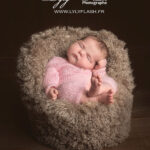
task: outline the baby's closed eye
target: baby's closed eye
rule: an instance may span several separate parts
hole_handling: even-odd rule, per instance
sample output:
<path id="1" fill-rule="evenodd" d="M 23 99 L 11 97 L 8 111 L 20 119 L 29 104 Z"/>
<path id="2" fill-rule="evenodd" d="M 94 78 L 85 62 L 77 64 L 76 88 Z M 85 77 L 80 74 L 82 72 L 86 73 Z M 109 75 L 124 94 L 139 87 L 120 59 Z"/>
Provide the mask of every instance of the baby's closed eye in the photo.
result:
<path id="1" fill-rule="evenodd" d="M 92 60 L 89 54 L 87 54 L 87 59 L 88 59 L 91 64 L 92 62 Z"/>

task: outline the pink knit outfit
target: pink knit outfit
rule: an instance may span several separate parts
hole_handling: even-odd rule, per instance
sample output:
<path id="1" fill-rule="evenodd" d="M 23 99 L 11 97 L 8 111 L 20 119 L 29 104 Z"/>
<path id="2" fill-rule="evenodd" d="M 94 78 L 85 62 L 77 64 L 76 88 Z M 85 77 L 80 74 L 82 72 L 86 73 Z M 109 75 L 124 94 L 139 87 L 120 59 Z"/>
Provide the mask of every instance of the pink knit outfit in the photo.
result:
<path id="1" fill-rule="evenodd" d="M 80 68 L 72 64 L 71 64 L 65 59 L 61 57 L 53 57 L 48 63 L 46 67 L 46 71 L 44 76 L 43 85 L 45 89 L 45 93 L 48 94 L 50 88 L 52 87 L 56 87 L 58 91 L 58 98 L 60 98 L 76 103 L 80 103 L 80 100 L 83 92 L 86 88 L 88 84 L 89 84 L 91 80 L 92 72 L 91 70 L 87 69 Z M 100 74 L 102 81 L 102 83 L 107 83 L 111 85 L 115 93 L 117 89 L 117 85 L 115 81 L 106 74 L 106 67 L 105 67 L 98 70 L 96 71 Z"/>

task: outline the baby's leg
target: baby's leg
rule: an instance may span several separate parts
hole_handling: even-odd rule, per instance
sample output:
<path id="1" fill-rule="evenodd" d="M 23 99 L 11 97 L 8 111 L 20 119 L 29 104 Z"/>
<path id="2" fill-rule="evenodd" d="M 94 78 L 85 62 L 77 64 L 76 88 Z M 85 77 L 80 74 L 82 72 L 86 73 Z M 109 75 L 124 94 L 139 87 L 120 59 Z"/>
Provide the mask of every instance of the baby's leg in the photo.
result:
<path id="1" fill-rule="evenodd" d="M 93 74 L 91 80 L 91 85 L 89 90 L 87 94 L 88 94 L 89 98 L 90 97 L 96 96 L 105 92 L 107 92 L 111 89 L 113 88 L 107 83 L 102 83 L 100 75 L 97 75 Z"/>
<path id="2" fill-rule="evenodd" d="M 101 103 L 109 104 L 114 102 L 114 101 L 113 97 L 114 93 L 111 89 L 107 92 L 105 92 L 97 96 L 98 97 L 98 101 L 103 102 Z"/>
<path id="3" fill-rule="evenodd" d="M 101 83 L 101 79 L 100 75 L 96 75 L 92 74 L 90 88 L 87 94 L 89 97 L 98 96 L 96 95 L 100 94 Z"/>
<path id="4" fill-rule="evenodd" d="M 94 97 L 89 97 L 87 94 L 87 92 L 84 92 L 81 97 L 80 102 L 81 103 L 85 103 L 89 101 L 93 101 L 94 102 L 98 101 L 98 98 L 95 96 L 96 97 L 92 96 Z"/>
<path id="5" fill-rule="evenodd" d="M 85 91 L 81 97 L 81 103 L 86 103 L 87 101 L 91 101 L 96 102 L 97 101 L 107 104 L 113 103 L 114 102 L 113 99 L 114 92 L 111 90 L 107 91 L 109 92 L 105 92 L 99 95 L 91 97 L 88 96 L 86 92 Z"/>

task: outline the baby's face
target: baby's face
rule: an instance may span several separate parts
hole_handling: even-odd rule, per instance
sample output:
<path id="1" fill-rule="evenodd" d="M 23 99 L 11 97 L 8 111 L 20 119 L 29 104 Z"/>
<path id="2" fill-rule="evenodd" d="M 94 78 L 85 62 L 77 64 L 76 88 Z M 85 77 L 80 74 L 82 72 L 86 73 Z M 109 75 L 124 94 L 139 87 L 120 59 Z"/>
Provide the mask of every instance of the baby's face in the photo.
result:
<path id="1" fill-rule="evenodd" d="M 97 44 L 99 44 L 94 39 L 87 37 L 86 39 L 77 41 L 70 46 L 67 52 L 68 60 L 70 63 L 76 66 L 86 69 L 94 69 L 94 67 L 96 63 L 97 62 L 101 60 L 103 56 L 100 49 Z"/>

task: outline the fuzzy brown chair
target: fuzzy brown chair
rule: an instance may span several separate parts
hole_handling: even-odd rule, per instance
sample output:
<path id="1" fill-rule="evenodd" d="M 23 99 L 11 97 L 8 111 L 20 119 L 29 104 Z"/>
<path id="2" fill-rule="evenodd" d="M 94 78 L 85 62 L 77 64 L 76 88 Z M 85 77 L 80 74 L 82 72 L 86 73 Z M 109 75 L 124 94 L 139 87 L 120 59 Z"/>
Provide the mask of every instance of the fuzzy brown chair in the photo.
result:
<path id="1" fill-rule="evenodd" d="M 18 57 L 18 61 L 17 65 L 19 82 L 24 94 L 22 98 L 23 102 L 26 107 L 31 124 L 34 137 L 39 141 L 49 146 L 55 150 L 99 150 L 103 147 L 107 147 L 114 146 L 123 141 L 128 137 L 130 129 L 131 109 L 132 111 L 133 96 L 132 92 L 134 87 L 132 72 L 128 55 L 128 50 L 124 47 L 126 43 L 120 40 L 112 33 L 106 30 L 94 31 L 91 30 L 87 27 L 83 28 L 65 27 L 55 27 L 42 32 L 32 35 L 30 40 L 21 47 L 20 55 Z M 114 98 L 114 104 L 107 105 L 99 103 L 75 104 L 59 99 L 55 101 L 48 99 L 44 92 L 42 84 L 45 66 L 53 56 L 59 56 L 64 57 L 67 49 L 71 43 L 90 34 L 95 34 L 99 38 L 105 42 L 109 50 L 110 57 L 108 63 L 108 74 L 116 80 L 118 84 L 118 90 Z"/>

